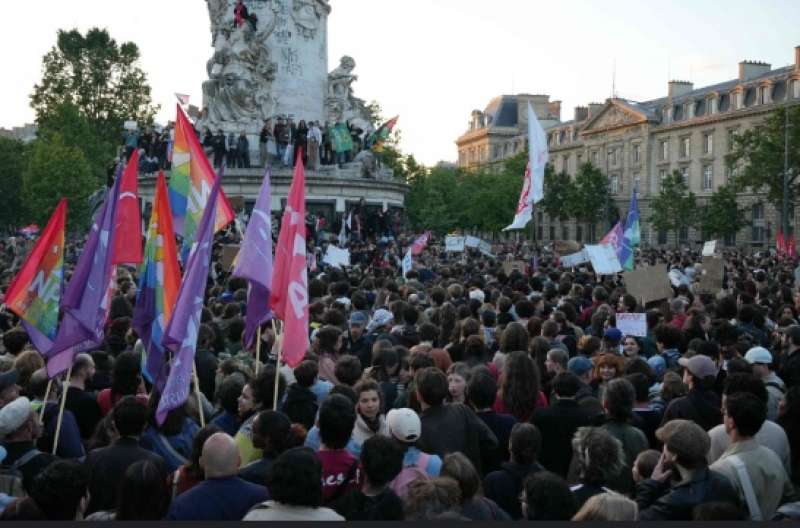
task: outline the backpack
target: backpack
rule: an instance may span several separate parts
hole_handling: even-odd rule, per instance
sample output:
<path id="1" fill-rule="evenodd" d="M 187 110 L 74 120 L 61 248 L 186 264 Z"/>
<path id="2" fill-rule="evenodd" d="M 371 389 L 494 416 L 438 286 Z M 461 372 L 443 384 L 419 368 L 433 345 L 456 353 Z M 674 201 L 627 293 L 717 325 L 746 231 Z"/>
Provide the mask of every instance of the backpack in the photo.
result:
<path id="1" fill-rule="evenodd" d="M 11 465 L 4 465 L 0 466 L 0 492 L 12 497 L 26 497 L 27 495 L 23 485 L 23 475 L 20 468 L 29 462 L 42 452 L 34 448 L 24 454 Z"/>
<path id="2" fill-rule="evenodd" d="M 425 453 L 421 453 L 414 465 L 404 467 L 389 485 L 390 489 L 399 497 L 404 501 L 407 496 L 408 488 L 413 481 L 420 480 L 429 480 L 430 478 L 425 470 L 430 459 L 430 455 Z"/>

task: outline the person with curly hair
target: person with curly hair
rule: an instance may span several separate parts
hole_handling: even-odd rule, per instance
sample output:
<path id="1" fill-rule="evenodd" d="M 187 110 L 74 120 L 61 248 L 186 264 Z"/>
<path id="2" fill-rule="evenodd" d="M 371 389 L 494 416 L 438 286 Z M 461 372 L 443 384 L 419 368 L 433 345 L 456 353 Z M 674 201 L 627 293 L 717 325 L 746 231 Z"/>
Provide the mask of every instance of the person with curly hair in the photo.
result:
<path id="1" fill-rule="evenodd" d="M 518 422 L 524 422 L 529 421 L 534 411 L 539 408 L 547 408 L 547 398 L 541 390 L 540 373 L 535 363 L 526 352 L 516 351 L 508 355 L 500 383 L 500 388 L 494 406 L 494 410 L 499 413 L 510 414 L 515 417 Z"/>
<path id="2" fill-rule="evenodd" d="M 625 454 L 621 442 L 615 438 L 605 429 L 597 427 L 580 427 L 572 440 L 573 452 L 574 450 L 573 462 L 577 476 L 578 484 L 571 488 L 576 498 L 578 505 L 582 506 L 592 496 L 608 491 L 607 484 L 617 477 L 623 470 L 625 466 Z"/>

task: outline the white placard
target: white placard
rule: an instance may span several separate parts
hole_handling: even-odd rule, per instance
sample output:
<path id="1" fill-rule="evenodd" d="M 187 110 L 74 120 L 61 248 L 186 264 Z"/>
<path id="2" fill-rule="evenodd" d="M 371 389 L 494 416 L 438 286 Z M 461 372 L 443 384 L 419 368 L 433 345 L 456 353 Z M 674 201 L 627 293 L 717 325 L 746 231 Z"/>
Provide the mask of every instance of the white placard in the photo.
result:
<path id="1" fill-rule="evenodd" d="M 484 255 L 490 258 L 496 258 L 492 251 L 492 245 L 488 242 L 481 240 L 478 247 L 479 251 Z"/>
<path id="2" fill-rule="evenodd" d="M 712 240 L 714 241 L 709 241 L 705 242 L 702 252 L 702 256 L 705 257 L 714 256 L 716 250 L 717 240 Z"/>
<path id="3" fill-rule="evenodd" d="M 581 251 L 560 257 L 561 266 L 569 268 L 576 267 L 590 260 L 588 254 L 585 250 L 581 250 Z"/>
<path id="4" fill-rule="evenodd" d="M 342 249 L 332 245 L 329 245 L 322 262 L 331 266 L 343 268 L 350 265 L 350 252 L 346 249 Z"/>
<path id="5" fill-rule="evenodd" d="M 465 249 L 465 243 L 466 241 L 464 236 L 447 236 L 445 239 L 445 248 L 447 252 L 463 252 Z"/>
<path id="6" fill-rule="evenodd" d="M 412 251 L 410 247 L 404 256 L 402 263 L 402 268 L 403 278 L 405 278 L 407 273 L 411 271 L 413 267 L 413 260 Z"/>
<path id="7" fill-rule="evenodd" d="M 647 327 L 646 314 L 642 313 L 616 313 L 616 327 L 624 336 L 647 337 Z"/>
<path id="8" fill-rule="evenodd" d="M 131 131 L 136 130 L 138 129 L 138 125 L 136 121 L 134 120 L 129 120 L 124 122 L 123 129 Z"/>
<path id="9" fill-rule="evenodd" d="M 469 236 L 466 236 L 465 243 L 466 247 L 471 248 L 477 248 L 479 247 L 481 242 L 483 242 L 479 238 L 472 236 L 467 235 Z"/>
<path id="10" fill-rule="evenodd" d="M 596 273 L 602 275 L 609 275 L 622 272 L 622 268 L 617 255 L 613 247 L 608 245 L 586 245 L 585 250 L 588 254 L 589 258 Z"/>

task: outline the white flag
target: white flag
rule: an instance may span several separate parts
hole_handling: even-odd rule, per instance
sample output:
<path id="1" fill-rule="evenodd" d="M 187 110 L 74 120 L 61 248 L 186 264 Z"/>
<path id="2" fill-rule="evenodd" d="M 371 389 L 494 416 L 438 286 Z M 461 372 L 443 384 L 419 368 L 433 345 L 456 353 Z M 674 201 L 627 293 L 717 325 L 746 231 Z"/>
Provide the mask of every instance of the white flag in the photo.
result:
<path id="1" fill-rule="evenodd" d="M 180 104 L 185 106 L 189 104 L 190 99 L 190 95 L 175 93 L 176 98 L 177 98 L 180 103 Z"/>
<path id="2" fill-rule="evenodd" d="M 402 261 L 402 272 L 404 279 L 406 276 L 406 274 L 412 270 L 413 263 L 412 248 L 409 248 L 404 257 Z"/>
<path id="3" fill-rule="evenodd" d="M 349 228 L 349 217 L 347 222 L 343 217 L 340 232 L 338 236 L 339 242 L 340 245 L 344 245 L 346 243 L 347 239 L 347 235 L 346 230 L 348 226 Z"/>
<path id="4" fill-rule="evenodd" d="M 532 181 L 532 191 L 528 196 L 529 203 L 537 203 L 543 199 L 543 184 L 545 167 L 549 159 L 547 140 L 545 133 L 537 118 L 530 102 L 528 104 L 528 136 L 529 158 L 528 169 L 531 173 Z"/>
<path id="5" fill-rule="evenodd" d="M 530 198 L 531 194 L 531 176 L 530 163 L 525 172 L 525 177 L 523 187 L 520 196 L 516 213 L 512 224 L 502 230 L 505 231 L 524 228 L 532 218 L 533 204 Z"/>

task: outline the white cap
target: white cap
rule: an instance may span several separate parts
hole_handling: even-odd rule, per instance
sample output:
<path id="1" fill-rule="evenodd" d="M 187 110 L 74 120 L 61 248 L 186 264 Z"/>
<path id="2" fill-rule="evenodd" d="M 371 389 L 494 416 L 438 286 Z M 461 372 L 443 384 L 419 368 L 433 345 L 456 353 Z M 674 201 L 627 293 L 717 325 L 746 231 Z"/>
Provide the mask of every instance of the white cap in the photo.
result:
<path id="1" fill-rule="evenodd" d="M 485 295 L 483 291 L 477 288 L 472 290 L 469 293 L 469 297 L 472 301 L 472 299 L 476 299 L 483 303 L 485 299 Z"/>
<path id="2" fill-rule="evenodd" d="M 30 400 L 25 397 L 20 397 L 0 409 L 0 438 L 4 438 L 5 436 L 14 432 L 21 428 L 28 420 L 32 411 L 32 406 Z"/>
<path id="3" fill-rule="evenodd" d="M 386 417 L 389 430 L 394 437 L 402 442 L 411 443 L 415 442 L 421 436 L 421 421 L 416 412 L 408 408 L 395 409 L 390 410 Z"/>
<path id="4" fill-rule="evenodd" d="M 763 347 L 757 346 L 749 349 L 745 356 L 745 360 L 750 364 L 771 364 L 773 360 L 771 353 L 767 349 Z"/>

